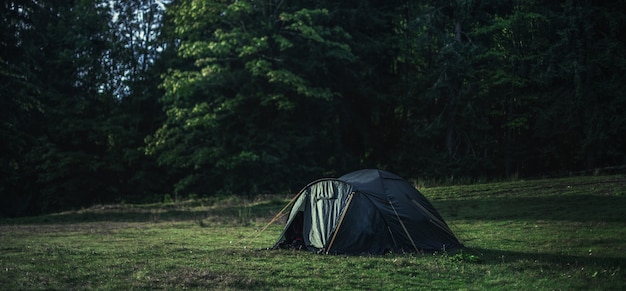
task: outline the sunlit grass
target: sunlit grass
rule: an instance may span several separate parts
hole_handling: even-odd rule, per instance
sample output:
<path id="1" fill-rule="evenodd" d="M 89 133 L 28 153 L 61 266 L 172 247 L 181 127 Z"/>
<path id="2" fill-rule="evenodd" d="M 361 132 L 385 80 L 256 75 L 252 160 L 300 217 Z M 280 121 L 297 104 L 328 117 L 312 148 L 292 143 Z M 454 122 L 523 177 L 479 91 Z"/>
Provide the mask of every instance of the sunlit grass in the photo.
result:
<path id="1" fill-rule="evenodd" d="M 259 232 L 284 205 L 289 197 L 271 197 L 250 201 L 235 198 L 187 201 L 162 205 L 109 205 L 45 216 L 0 221 L 0 290 L 58 289 L 62 290 L 79 289 L 311 289 L 359 290 L 368 289 L 525 290 L 624 290 L 626 257 L 626 219 L 622 214 L 626 201 L 626 177 L 609 176 L 483 184 L 420 189 L 432 202 L 467 248 L 461 252 L 371 256 L 342 256 L 320 255 L 290 250 L 268 251 L 281 231 L 280 223 L 270 225 L 264 232 Z"/>

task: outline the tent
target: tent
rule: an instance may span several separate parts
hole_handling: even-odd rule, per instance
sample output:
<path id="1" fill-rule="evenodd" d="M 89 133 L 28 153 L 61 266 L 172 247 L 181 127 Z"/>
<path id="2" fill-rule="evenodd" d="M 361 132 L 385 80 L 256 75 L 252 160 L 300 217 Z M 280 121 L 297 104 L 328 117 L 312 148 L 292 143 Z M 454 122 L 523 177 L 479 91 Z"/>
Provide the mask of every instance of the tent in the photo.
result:
<path id="1" fill-rule="evenodd" d="M 337 178 L 328 178 L 315 181 L 309 184 L 298 193 L 294 199 L 286 224 L 273 249 L 289 247 L 301 247 L 319 253 L 355 254 L 380 254 L 390 252 L 419 252 L 457 249 L 463 247 L 440 215 L 426 198 L 408 182 L 395 174 L 386 171 L 374 169 L 366 169 L 353 172 Z"/>

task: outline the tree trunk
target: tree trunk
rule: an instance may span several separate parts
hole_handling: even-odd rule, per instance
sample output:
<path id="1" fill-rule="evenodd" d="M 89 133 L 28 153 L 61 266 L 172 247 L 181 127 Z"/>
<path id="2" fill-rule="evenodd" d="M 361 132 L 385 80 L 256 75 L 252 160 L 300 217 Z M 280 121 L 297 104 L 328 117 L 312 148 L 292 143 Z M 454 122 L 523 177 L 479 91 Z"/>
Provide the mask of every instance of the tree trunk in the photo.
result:
<path id="1" fill-rule="evenodd" d="M 460 96 L 461 83 L 459 79 L 460 77 L 458 72 L 454 71 L 451 75 L 450 93 L 450 97 L 448 113 L 447 120 L 446 119 L 447 125 L 445 146 L 448 156 L 454 157 L 456 153 L 455 147 L 456 139 L 456 121 Z M 455 23 L 455 41 L 461 44 L 462 19 L 458 17 Z"/>

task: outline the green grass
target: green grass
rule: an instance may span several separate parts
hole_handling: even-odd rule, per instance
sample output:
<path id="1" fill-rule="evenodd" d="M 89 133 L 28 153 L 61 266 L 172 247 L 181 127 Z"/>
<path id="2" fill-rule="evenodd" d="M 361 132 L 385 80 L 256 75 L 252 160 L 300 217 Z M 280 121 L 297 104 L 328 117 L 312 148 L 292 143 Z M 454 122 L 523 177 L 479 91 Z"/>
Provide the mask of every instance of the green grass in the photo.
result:
<path id="1" fill-rule="evenodd" d="M 56 289 L 61 290 L 86 289 L 291 289 L 323 290 L 327 289 L 484 290 L 617 290 L 626 288 L 626 216 L 626 176 L 599 176 L 495 183 L 420 189 L 432 202 L 467 248 L 461 252 L 449 253 L 365 256 L 344 256 L 320 255 L 289 250 L 269 251 L 264 249 L 273 244 L 282 227 L 280 223 L 273 224 L 264 231 L 259 232 L 285 204 L 289 197 L 268 197 L 254 201 L 236 199 L 200 200 L 168 204 L 138 205 L 106 205 L 75 211 L 35 217 L 0 220 L 0 290 Z"/>

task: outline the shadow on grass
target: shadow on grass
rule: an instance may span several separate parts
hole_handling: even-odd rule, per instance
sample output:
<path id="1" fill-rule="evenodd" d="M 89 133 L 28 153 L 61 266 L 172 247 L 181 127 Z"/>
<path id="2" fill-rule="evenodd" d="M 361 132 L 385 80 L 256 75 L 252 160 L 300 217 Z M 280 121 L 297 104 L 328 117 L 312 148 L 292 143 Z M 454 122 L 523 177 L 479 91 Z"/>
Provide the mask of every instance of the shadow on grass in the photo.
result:
<path id="1" fill-rule="evenodd" d="M 506 220 L 522 219 L 527 220 L 552 220 L 586 222 L 626 222 L 626 216 L 622 213 L 626 203 L 626 196 L 605 196 L 576 195 L 570 196 L 526 197 L 513 198 L 515 197 L 494 198 L 447 200 L 432 201 L 434 205 L 445 219 Z"/>
<path id="2" fill-rule="evenodd" d="M 241 224 L 259 219 L 264 220 L 269 220 L 285 205 L 285 201 L 278 199 L 273 199 L 268 201 L 245 205 L 236 204 L 223 206 L 217 205 L 204 207 L 200 206 L 190 206 L 182 204 L 125 205 L 108 205 L 96 206 L 81 210 L 31 217 L 0 219 L 0 225 L 21 224 L 64 224 L 98 222 L 160 222 L 193 221 L 200 222 L 206 220 L 210 223 L 212 222 Z"/>

